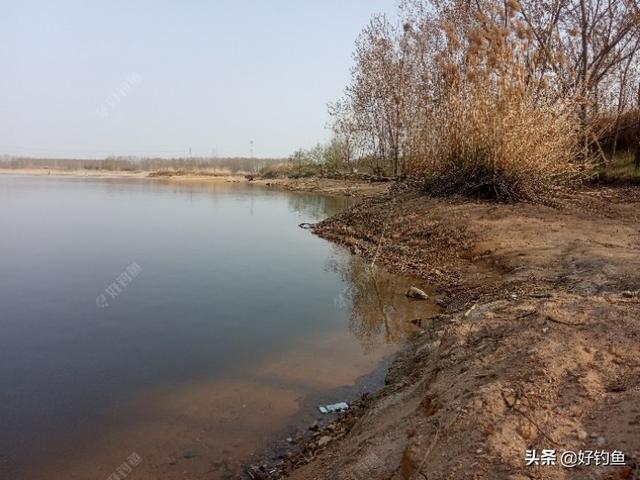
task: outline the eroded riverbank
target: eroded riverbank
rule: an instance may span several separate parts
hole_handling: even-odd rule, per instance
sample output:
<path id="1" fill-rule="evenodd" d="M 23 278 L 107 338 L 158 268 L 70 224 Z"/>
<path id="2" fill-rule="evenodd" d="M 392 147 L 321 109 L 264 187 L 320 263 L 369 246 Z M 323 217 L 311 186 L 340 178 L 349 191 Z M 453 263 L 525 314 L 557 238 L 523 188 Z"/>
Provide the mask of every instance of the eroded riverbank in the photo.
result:
<path id="1" fill-rule="evenodd" d="M 360 407 L 318 433 L 303 452 L 279 463 L 271 478 L 314 479 L 519 478 L 635 478 L 640 456 L 640 353 L 637 347 L 640 336 L 639 308 L 640 272 L 639 219 L 640 197 L 635 189 L 586 189 L 559 199 L 555 207 L 524 204 L 508 205 L 457 199 L 433 199 L 412 191 L 371 199 L 316 225 L 315 232 L 393 270 L 413 274 L 438 286 L 446 312 L 422 324 L 423 331 L 394 362 L 385 387 L 379 394 L 365 399 Z M 602 450 L 623 452 L 626 465 L 617 467 L 580 466 L 568 469 L 558 465 L 525 467 L 526 449 Z"/>

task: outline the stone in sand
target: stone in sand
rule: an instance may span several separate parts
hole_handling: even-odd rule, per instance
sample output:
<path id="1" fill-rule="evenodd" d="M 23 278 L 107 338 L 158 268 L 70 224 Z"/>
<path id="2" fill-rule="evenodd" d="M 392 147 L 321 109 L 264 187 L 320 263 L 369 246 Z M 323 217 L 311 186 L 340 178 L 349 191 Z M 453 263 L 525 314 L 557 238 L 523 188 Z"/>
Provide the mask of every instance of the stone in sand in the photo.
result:
<path id="1" fill-rule="evenodd" d="M 412 286 L 407 290 L 406 295 L 406 296 L 411 298 L 425 300 L 429 298 L 428 294 L 426 293 L 422 290 L 414 286 Z"/>
<path id="2" fill-rule="evenodd" d="M 317 445 L 320 447 L 322 447 L 326 445 L 332 441 L 332 437 L 330 436 L 323 436 L 318 440 Z"/>

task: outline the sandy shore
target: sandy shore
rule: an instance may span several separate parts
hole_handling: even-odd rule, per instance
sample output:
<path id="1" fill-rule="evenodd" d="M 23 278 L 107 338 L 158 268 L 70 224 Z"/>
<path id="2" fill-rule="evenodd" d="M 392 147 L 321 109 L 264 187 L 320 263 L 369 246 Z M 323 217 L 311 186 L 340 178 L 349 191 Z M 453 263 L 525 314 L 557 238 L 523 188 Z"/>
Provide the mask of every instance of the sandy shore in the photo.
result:
<path id="1" fill-rule="evenodd" d="M 36 168 L 24 169 L 12 169 L 0 168 L 0 175 L 24 175 L 47 176 L 60 176 L 83 177 L 98 177 L 121 178 L 128 177 L 143 178 L 147 176 L 149 172 L 108 171 L 98 170 L 73 170 L 51 169 L 40 169 Z"/>
<path id="2" fill-rule="evenodd" d="M 0 168 L 0 174 L 11 175 L 27 175 L 60 177 L 58 176 L 73 177 L 124 178 L 143 178 L 151 180 L 167 180 L 185 182 L 208 182 L 231 181 L 237 182 L 248 180 L 242 175 L 230 175 L 226 174 L 214 175 L 197 174 L 177 175 L 159 175 L 155 172 L 145 171 L 124 171 L 102 170 L 73 170 L 51 169 L 4 169 Z"/>
<path id="3" fill-rule="evenodd" d="M 312 192 L 325 195 L 348 196 L 366 198 L 375 197 L 385 193 L 390 186 L 390 182 L 377 182 L 355 179 L 350 180 L 312 177 L 295 179 L 290 178 L 265 179 L 257 177 L 250 179 L 246 176 L 241 174 L 189 174 L 169 175 L 162 173 L 146 171 L 131 172 L 127 171 L 87 170 L 33 169 L 0 169 L 0 175 L 21 175 L 78 177 L 129 178 L 147 179 L 151 181 L 165 181 L 187 183 L 232 182 L 234 183 L 245 182 L 270 188 L 292 191 Z"/>
<path id="4" fill-rule="evenodd" d="M 363 201 L 349 210 L 316 225 L 315 232 L 385 266 L 389 270 L 417 275 L 435 285 L 446 312 L 432 319 L 416 319 L 422 330 L 394 363 L 383 391 L 360 402 L 348 413 L 307 434 L 310 441 L 264 471 L 253 469 L 254 478 L 288 478 L 300 480 L 348 478 L 376 480 L 391 479 L 609 479 L 638 478 L 640 471 L 640 270 L 640 193 L 637 189 L 595 188 L 567 195 L 553 207 L 527 204 L 508 205 L 459 199 L 436 199 L 409 190 L 392 197 L 383 196 Z M 563 451 L 620 451 L 625 457 L 624 466 L 579 466 L 564 469 L 559 460 Z M 556 449 L 556 465 L 525 466 L 526 450 Z"/>

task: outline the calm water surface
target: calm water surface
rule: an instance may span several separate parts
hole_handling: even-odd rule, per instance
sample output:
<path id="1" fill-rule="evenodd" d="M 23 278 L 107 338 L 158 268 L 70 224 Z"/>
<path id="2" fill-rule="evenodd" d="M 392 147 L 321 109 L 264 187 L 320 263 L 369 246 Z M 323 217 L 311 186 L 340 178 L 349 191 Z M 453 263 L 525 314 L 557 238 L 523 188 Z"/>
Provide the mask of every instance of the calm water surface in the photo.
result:
<path id="1" fill-rule="evenodd" d="M 407 334 L 411 318 L 426 317 L 434 305 L 407 300 L 402 293 L 411 280 L 368 271 L 367 266 L 339 248 L 298 227 L 300 222 L 315 222 L 345 207 L 345 199 L 272 191 L 246 184 L 214 183 L 199 185 L 139 180 L 0 176 L 0 478 L 41 479 L 106 479 L 134 452 L 143 460 L 130 474 L 131 479 L 199 479 L 238 478 L 242 462 L 318 415 L 315 404 L 351 397 Z M 120 278 L 119 289 L 110 286 Z"/>

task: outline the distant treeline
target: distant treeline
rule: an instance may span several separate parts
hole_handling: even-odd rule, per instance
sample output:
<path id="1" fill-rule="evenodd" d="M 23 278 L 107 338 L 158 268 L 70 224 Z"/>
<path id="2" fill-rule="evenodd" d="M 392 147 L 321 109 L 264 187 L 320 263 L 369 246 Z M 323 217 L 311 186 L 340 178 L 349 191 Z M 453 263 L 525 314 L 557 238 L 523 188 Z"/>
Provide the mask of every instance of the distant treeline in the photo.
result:
<path id="1" fill-rule="evenodd" d="M 211 170 L 226 171 L 232 173 L 256 173 L 270 164 L 283 161 L 280 159 L 235 157 L 229 158 L 209 158 L 201 157 L 179 158 L 148 158 L 126 157 L 110 157 L 103 159 L 74 159 L 18 157 L 5 156 L 0 158 L 0 167 L 14 169 L 30 169 L 80 170 L 137 171 L 170 171 L 174 170 L 187 171 L 198 171 Z"/>

